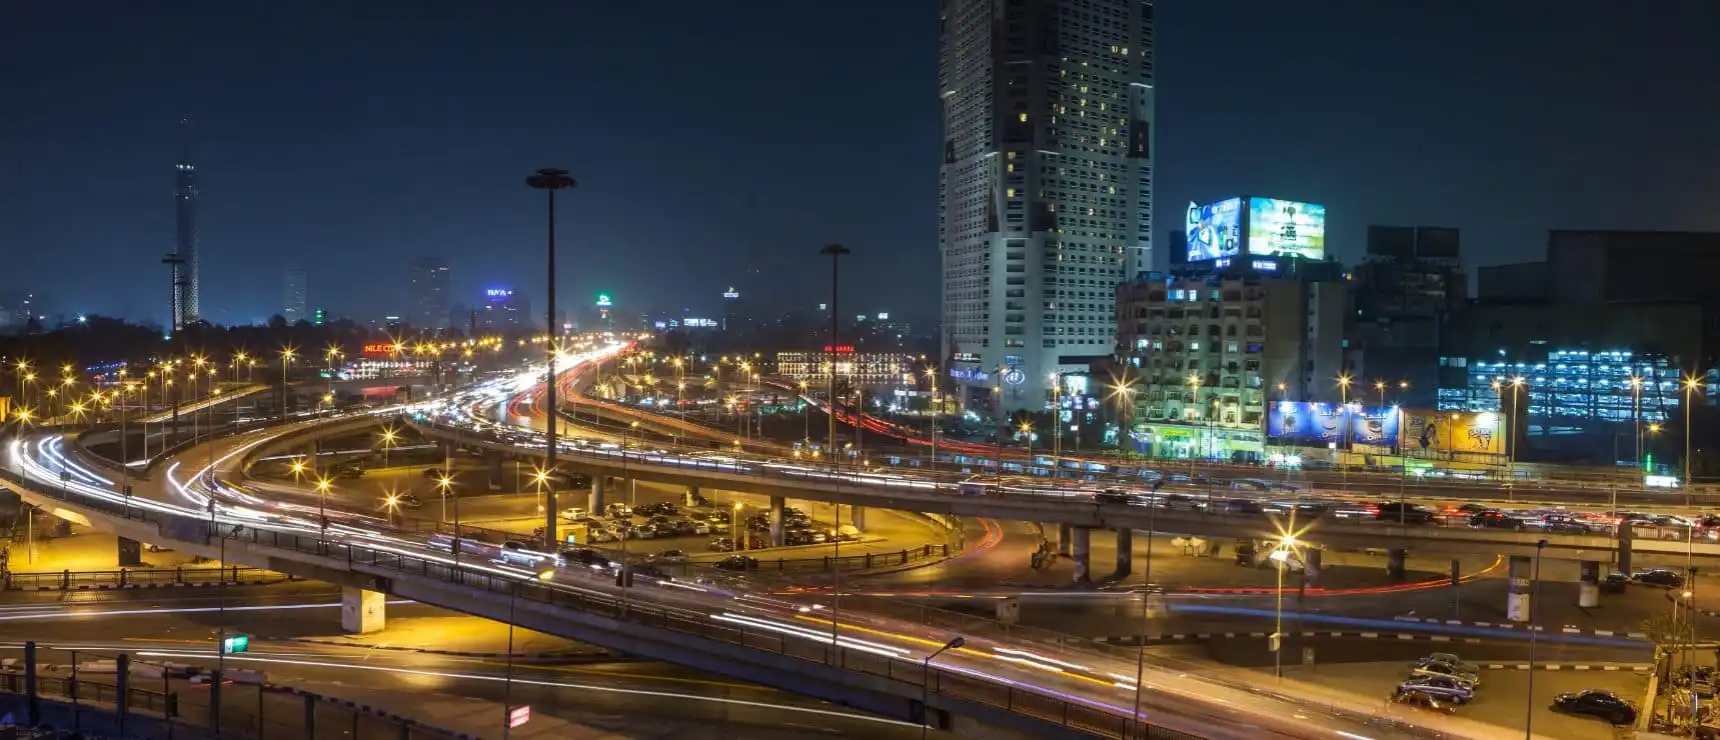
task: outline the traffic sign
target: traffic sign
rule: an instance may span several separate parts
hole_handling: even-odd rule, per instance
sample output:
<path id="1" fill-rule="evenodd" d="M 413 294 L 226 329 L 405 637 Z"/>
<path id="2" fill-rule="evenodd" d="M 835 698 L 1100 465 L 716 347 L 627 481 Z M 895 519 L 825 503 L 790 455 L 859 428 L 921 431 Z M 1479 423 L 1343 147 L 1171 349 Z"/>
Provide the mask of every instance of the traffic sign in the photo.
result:
<path id="1" fill-rule="evenodd" d="M 529 705 L 515 706 L 509 710 L 509 720 L 508 728 L 514 728 L 525 724 L 530 720 L 531 714 L 531 709 Z"/>
<path id="2" fill-rule="evenodd" d="M 222 648 L 223 654 L 231 654 L 248 652 L 249 640 L 249 635 L 232 635 L 224 638 Z"/>

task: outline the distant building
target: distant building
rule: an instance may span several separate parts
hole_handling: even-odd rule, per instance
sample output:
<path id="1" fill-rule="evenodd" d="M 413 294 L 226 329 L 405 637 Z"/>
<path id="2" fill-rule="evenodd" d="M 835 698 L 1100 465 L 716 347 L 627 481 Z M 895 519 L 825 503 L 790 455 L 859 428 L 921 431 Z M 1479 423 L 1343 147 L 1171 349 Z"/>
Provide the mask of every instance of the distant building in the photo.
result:
<path id="1" fill-rule="evenodd" d="M 1458 229 L 1438 227 L 1369 226 L 1367 256 L 1353 271 L 1350 285 L 1352 308 L 1347 334 L 1352 368 L 1359 384 L 1374 392 L 1376 384 L 1385 384 L 1390 402 L 1417 408 L 1433 408 L 1440 379 L 1437 364 L 1441 339 L 1450 315 L 1467 304 L 1467 276 L 1462 267 Z"/>
<path id="2" fill-rule="evenodd" d="M 942 268 L 942 350 L 954 369 L 965 371 L 949 388 L 965 410 L 998 419 L 1001 411 L 1049 408 L 1053 373 L 1083 371 L 1108 354 L 1116 333 L 1113 310 L 1116 287 L 1151 265 L 1155 40 L 1153 3 L 1052 0 L 1001 3 L 994 0 L 942 0 L 938 93 L 943 110 L 938 237 Z M 1003 366 L 1014 381 L 999 388 L 972 380 L 974 371 L 992 372 Z"/>
<path id="3" fill-rule="evenodd" d="M 1148 273 L 1117 291 L 1118 355 L 1132 368 L 1128 432 L 1137 451 L 1159 457 L 1257 461 L 1264 452 L 1266 414 L 1269 402 L 1339 398 L 1337 379 L 1342 372 L 1344 312 L 1348 303 L 1343 281 L 1333 274 L 1272 277 L 1248 270 L 1182 277 Z"/>
<path id="4" fill-rule="evenodd" d="M 805 382 L 815 387 L 822 383 L 828 383 L 833 365 L 839 381 L 858 386 L 890 386 L 913 385 L 915 376 L 914 356 L 901 353 L 871 352 L 856 352 L 853 346 L 841 345 L 818 352 L 789 351 L 776 353 L 777 373 L 792 380 Z"/>
<path id="5" fill-rule="evenodd" d="M 284 274 L 282 317 L 286 320 L 289 325 L 308 319 L 308 299 L 307 272 L 302 269 L 287 269 Z"/>
<path id="6" fill-rule="evenodd" d="M 408 313 L 403 318 L 415 328 L 427 332 L 433 333 L 446 327 L 449 316 L 449 268 L 445 260 L 437 258 L 421 258 L 412 263 L 409 273 Z"/>
<path id="7" fill-rule="evenodd" d="M 514 332 L 528 330 L 534 326 L 531 316 L 529 300 L 525 295 L 508 288 L 487 288 L 484 293 L 484 301 L 478 310 L 477 323 L 481 332 Z"/>
<path id="8" fill-rule="evenodd" d="M 195 322 L 202 317 L 200 302 L 201 293 L 199 239 L 197 220 L 197 207 L 198 189 L 195 177 L 195 168 L 185 156 L 176 166 L 175 186 L 176 235 L 174 255 L 177 259 L 173 266 L 176 271 L 175 284 L 176 329 Z"/>

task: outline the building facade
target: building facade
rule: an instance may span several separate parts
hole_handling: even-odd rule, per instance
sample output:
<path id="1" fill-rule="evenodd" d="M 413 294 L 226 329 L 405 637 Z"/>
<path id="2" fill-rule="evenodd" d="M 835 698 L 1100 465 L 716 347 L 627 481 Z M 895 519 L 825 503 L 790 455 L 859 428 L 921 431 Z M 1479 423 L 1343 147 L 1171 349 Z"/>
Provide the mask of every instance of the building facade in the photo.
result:
<path id="1" fill-rule="evenodd" d="M 839 346 L 833 351 L 811 352 L 795 351 L 777 352 L 777 373 L 794 381 L 805 381 L 815 389 L 828 382 L 833 361 L 838 380 L 858 386 L 889 386 L 912 385 L 915 381 L 914 364 L 916 360 L 915 356 L 903 353 L 871 352 L 855 352 L 852 347 Z"/>
<path id="2" fill-rule="evenodd" d="M 284 272 L 282 316 L 290 326 L 301 320 L 308 320 L 308 273 L 302 269 L 289 269 Z"/>
<path id="3" fill-rule="evenodd" d="M 939 88 L 943 105 L 944 137 L 940 172 L 939 243 L 942 261 L 942 354 L 962 406 L 984 416 L 1015 409 L 1046 409 L 1055 373 L 1081 371 L 1109 352 L 1115 335 L 1115 287 L 1151 264 L 1154 7 L 1148 0 L 942 0 Z M 976 379 L 982 375 L 1006 378 L 998 389 Z"/>
<path id="4" fill-rule="evenodd" d="M 175 315 L 172 321 L 176 329 L 200 319 L 200 264 L 197 207 L 198 189 L 195 177 L 195 167 L 185 157 L 176 165 L 175 186 L 175 210 L 176 234 L 172 265 L 174 272 L 174 299 Z"/>
<path id="5" fill-rule="evenodd" d="M 1351 370 L 1370 390 L 1380 383 L 1391 390 L 1392 402 L 1411 407 L 1430 408 L 1435 405 L 1440 378 L 1437 364 L 1442 338 L 1453 314 L 1467 305 L 1467 276 L 1462 267 L 1458 229 L 1438 227 L 1407 227 L 1369 225 L 1366 258 L 1353 269 L 1350 285 L 1352 300 L 1348 338 Z"/>
<path id="6" fill-rule="evenodd" d="M 1268 403 L 1340 397 L 1337 379 L 1342 372 L 1344 315 L 1348 302 L 1342 279 L 1313 280 L 1233 272 L 1181 277 L 1149 272 L 1117 290 L 1118 353 L 1125 364 L 1138 369 L 1129 388 L 1127 428 L 1138 451 L 1160 457 L 1228 459 L 1253 459 L 1262 452 Z"/>
<path id="7" fill-rule="evenodd" d="M 445 328 L 449 315 L 449 288 L 450 272 L 447 262 L 438 258 L 422 258 L 415 261 L 410 268 L 408 301 L 411 310 L 403 317 L 412 327 L 428 332 L 433 332 Z"/>

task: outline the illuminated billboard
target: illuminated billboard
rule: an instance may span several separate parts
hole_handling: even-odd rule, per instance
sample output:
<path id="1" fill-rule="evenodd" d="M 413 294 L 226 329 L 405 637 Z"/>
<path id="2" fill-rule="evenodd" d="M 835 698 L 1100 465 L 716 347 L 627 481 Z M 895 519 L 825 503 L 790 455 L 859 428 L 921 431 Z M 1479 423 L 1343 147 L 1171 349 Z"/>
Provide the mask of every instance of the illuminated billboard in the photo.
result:
<path id="1" fill-rule="evenodd" d="M 1315 446 L 1347 442 L 1354 445 L 1392 445 L 1399 437 L 1400 411 L 1394 407 L 1370 410 L 1352 407 L 1347 413 L 1342 405 L 1309 402 L 1305 403 L 1282 401 L 1272 407 L 1268 416 L 1268 437 L 1290 440 L 1292 444 Z M 1343 431 L 1347 420 L 1349 427 L 1348 435 Z"/>
<path id="2" fill-rule="evenodd" d="M 1191 202 L 1188 207 L 1186 222 L 1187 259 L 1191 262 L 1216 259 L 1239 254 L 1241 247 L 1241 230 L 1242 198 L 1233 198 L 1201 206 Z"/>
<path id="3" fill-rule="evenodd" d="M 1267 198 L 1251 197 L 1248 204 L 1249 220 L 1247 248 L 1250 254 L 1262 256 L 1292 255 L 1307 259 L 1323 259 L 1326 211 L 1323 205 Z"/>
<path id="4" fill-rule="evenodd" d="M 1505 455 L 1505 436 L 1502 417 L 1494 412 L 1461 412 L 1413 410 L 1406 412 L 1402 428 L 1402 446 L 1407 449 L 1438 453 L 1476 453 L 1498 455 Z"/>

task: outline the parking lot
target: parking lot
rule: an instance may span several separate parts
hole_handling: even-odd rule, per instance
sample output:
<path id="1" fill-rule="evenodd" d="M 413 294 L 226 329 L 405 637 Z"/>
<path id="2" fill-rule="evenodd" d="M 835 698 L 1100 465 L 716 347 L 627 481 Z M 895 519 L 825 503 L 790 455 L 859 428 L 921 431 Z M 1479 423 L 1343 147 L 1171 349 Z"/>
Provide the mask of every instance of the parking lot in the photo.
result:
<path id="1" fill-rule="evenodd" d="M 1617 671 L 1534 670 L 1534 701 L 1529 701 L 1529 670 L 1483 670 L 1474 700 L 1455 709 L 1458 717 L 1502 727 L 1523 729 L 1527 711 L 1533 710 L 1532 730 L 1536 736 L 1573 740 L 1612 740 L 1629 735 L 1627 728 L 1615 728 L 1596 718 L 1561 714 L 1548 709 L 1555 694 L 1592 689 L 1610 690 L 1639 708 L 1648 680 L 1648 674 Z M 1406 662 L 1326 664 L 1310 668 L 1301 666 L 1285 667 L 1285 678 L 1303 680 L 1363 697 L 1378 697 L 1382 713 L 1397 715 L 1411 714 L 1420 718 L 1437 717 L 1428 711 L 1389 703 L 1389 693 L 1408 674 Z M 1263 673 L 1271 680 L 1269 667 Z"/>

